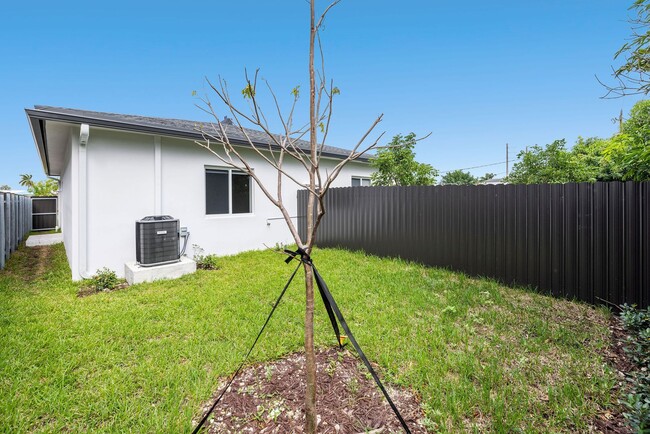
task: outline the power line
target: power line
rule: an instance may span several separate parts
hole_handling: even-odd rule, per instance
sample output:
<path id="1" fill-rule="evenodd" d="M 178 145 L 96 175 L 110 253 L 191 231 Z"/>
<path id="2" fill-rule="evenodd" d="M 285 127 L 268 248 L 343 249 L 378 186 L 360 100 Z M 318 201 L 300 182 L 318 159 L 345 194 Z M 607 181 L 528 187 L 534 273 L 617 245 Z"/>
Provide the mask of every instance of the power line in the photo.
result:
<path id="1" fill-rule="evenodd" d="M 442 174 L 443 173 L 449 173 L 458 170 L 467 170 L 480 168 L 494 166 L 504 164 L 507 162 L 503 161 L 501 162 L 493 163 L 482 165 L 464 168 L 451 170 L 443 171 L 439 172 Z"/>
<path id="2" fill-rule="evenodd" d="M 438 172 L 441 174 L 444 174 L 452 172 L 459 170 L 468 170 L 486 167 L 494 166 L 504 164 L 506 164 L 506 161 L 501 161 L 503 162 L 498 162 L 481 165 L 470 167 L 465 168 L 457 169 L 442 171 Z M 517 148 L 517 154 L 518 156 L 519 152 L 525 150 L 522 148 Z M 514 160 L 510 160 L 508 161 L 512 161 Z"/>

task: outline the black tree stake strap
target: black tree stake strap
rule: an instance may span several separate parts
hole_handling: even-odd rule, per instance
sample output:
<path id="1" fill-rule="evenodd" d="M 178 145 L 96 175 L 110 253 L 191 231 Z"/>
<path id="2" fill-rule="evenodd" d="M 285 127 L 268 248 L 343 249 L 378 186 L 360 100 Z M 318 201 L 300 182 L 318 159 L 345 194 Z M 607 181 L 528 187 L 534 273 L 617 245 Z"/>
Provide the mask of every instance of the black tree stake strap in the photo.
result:
<path id="1" fill-rule="evenodd" d="M 314 265 L 309 255 L 303 249 L 299 248 L 295 251 L 284 250 L 290 256 L 284 261 L 288 263 L 293 259 L 300 255 L 300 261 L 309 264 L 312 268 L 317 285 L 329 316 L 338 341 L 340 346 L 342 346 L 341 336 L 334 315 L 335 315 L 350 341 L 383 394 L 399 421 L 402 427 L 406 433 L 410 434 L 411 432 L 396 406 L 390 397 L 372 366 L 357 342 L 335 301 L 326 284 L 322 277 Z"/>
<path id="2" fill-rule="evenodd" d="M 287 282 L 272 308 L 264 324 L 242 362 L 210 408 L 193 431 L 193 434 L 195 434 L 199 431 L 222 398 L 225 393 L 241 370 L 254 348 L 280 302 L 301 265 L 299 264 L 294 271 Z"/>
<path id="3" fill-rule="evenodd" d="M 337 339 L 339 346 L 343 347 L 341 336 L 337 322 L 337 318 L 344 331 L 378 386 L 397 417 L 406 433 L 410 434 L 411 432 L 402 416 L 385 389 L 376 373 L 355 339 L 326 284 L 314 265 L 310 257 L 303 249 L 300 248 L 296 251 L 284 250 L 290 256 L 284 261 L 289 264 L 293 259 L 297 259 L 301 262 L 294 271 L 280 294 L 260 331 L 244 359 L 212 405 L 195 428 L 192 434 L 196 434 L 206 422 L 208 418 L 243 367 L 254 348 L 280 302 L 302 263 L 308 264 L 312 268 L 318 289 L 326 309 Z"/>

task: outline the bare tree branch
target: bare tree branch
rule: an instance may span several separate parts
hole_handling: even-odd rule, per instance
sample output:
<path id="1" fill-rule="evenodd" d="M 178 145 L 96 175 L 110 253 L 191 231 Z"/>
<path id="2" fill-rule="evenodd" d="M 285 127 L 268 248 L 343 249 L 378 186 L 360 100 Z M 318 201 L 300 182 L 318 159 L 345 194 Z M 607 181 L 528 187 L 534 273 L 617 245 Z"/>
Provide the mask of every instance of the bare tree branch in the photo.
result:
<path id="1" fill-rule="evenodd" d="M 316 26 L 316 31 L 318 31 L 319 30 L 325 18 L 325 17 L 329 11 L 331 9 L 341 1 L 342 0 L 336 0 L 330 4 L 321 15 L 318 22 Z"/>

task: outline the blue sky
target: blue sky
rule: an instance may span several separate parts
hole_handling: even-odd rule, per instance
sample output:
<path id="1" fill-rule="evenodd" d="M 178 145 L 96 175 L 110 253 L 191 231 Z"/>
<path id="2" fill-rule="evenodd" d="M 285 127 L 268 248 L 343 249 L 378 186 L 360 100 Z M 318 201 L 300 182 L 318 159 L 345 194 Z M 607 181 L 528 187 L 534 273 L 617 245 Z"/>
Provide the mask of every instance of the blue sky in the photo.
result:
<path id="1" fill-rule="evenodd" d="M 630 34 L 628 2 L 615 0 L 475 1 L 456 2 L 424 1 L 344 0 L 330 12 L 323 35 L 327 74 L 342 91 L 336 101 L 330 145 L 350 148 L 381 112 L 385 117 L 376 132 L 386 131 L 384 143 L 397 133 L 433 134 L 417 145 L 417 159 L 444 171 L 505 161 L 505 142 L 510 144 L 512 156 L 527 145 L 544 144 L 563 137 L 571 144 L 580 136 L 610 136 L 617 129 L 611 119 L 632 106 L 639 98 L 600 100 L 604 92 L 594 76 L 609 80 L 613 55 Z M 243 71 L 259 69 L 286 105 L 291 88 L 299 84 L 307 97 L 308 6 L 304 0 L 281 1 L 195 2 L 132 1 L 90 2 L 6 2 L 0 20 L 0 131 L 0 183 L 18 187 L 19 173 L 32 173 L 37 180 L 44 177 L 23 109 L 38 104 L 123 113 L 202 120 L 209 120 L 196 106 L 192 91 L 206 92 L 204 77 L 226 79 L 236 95 L 243 86 Z M 472 171 L 477 174 L 505 171 L 505 164 Z M 304 120 L 308 106 L 301 104 Z"/>

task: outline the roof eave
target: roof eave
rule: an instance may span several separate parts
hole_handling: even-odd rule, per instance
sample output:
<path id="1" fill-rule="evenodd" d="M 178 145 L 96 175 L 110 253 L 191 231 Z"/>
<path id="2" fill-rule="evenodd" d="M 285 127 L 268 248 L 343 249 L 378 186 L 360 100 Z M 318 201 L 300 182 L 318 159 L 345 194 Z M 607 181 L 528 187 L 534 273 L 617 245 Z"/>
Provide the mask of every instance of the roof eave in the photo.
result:
<path id="1" fill-rule="evenodd" d="M 37 116 L 34 115 L 34 110 L 29 109 L 25 109 L 37 152 L 42 162 L 44 173 L 48 176 L 52 176 L 49 165 L 49 161 L 47 152 L 46 139 L 43 120 Z"/>
<path id="2" fill-rule="evenodd" d="M 94 126 L 121 130 L 188 139 L 195 140 L 204 140 L 203 136 L 199 131 L 193 132 L 171 128 L 167 128 L 129 122 L 123 122 L 98 118 L 90 116 L 82 116 L 71 114 L 39 109 L 25 109 L 30 120 L 35 119 L 46 121 L 50 120 L 55 121 L 79 124 L 86 123 Z M 41 156 L 47 174 L 49 175 L 49 169 L 47 161 L 47 149 L 45 141 L 45 135 L 43 131 L 43 140 L 39 143 L 36 134 L 34 134 L 35 140 L 37 147 L 41 146 L 45 154 L 38 152 Z M 344 159 L 348 156 L 344 155 L 322 151 L 321 156 L 329 158 Z M 242 140 L 232 140 L 233 144 L 249 147 L 249 143 Z M 365 156 L 355 159 L 355 161 L 367 163 L 370 158 Z M 271 149 L 281 149 L 277 146 L 272 144 Z M 268 147 L 268 144 L 260 144 L 261 146 Z M 34 130 L 32 123 L 32 132 L 35 133 Z"/>

